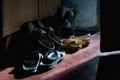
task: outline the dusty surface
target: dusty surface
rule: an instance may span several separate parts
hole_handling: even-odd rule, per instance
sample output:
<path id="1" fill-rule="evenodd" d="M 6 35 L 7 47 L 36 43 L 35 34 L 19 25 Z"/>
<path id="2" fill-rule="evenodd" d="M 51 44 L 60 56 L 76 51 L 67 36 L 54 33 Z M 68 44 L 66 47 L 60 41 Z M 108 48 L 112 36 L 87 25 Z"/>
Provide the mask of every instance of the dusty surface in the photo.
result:
<path id="1" fill-rule="evenodd" d="M 83 78 L 85 79 L 82 79 L 83 73 L 86 73 L 83 75 L 87 75 L 92 73 L 89 71 L 97 70 L 93 67 L 96 67 L 97 61 L 95 57 L 99 54 L 100 54 L 100 37 L 99 35 L 95 35 L 90 37 L 89 36 L 90 41 L 90 45 L 87 47 L 83 49 L 79 49 L 79 50 L 73 53 L 67 53 L 64 59 L 59 63 L 55 66 L 56 67 L 52 69 L 44 72 L 42 73 L 40 73 L 28 76 L 20 77 L 22 78 L 17 77 L 18 75 L 19 77 L 19 73 L 17 76 L 15 75 L 20 72 L 13 73 L 15 74 L 11 73 L 14 69 L 14 67 L 9 67 L 5 69 L 0 71 L 0 80 L 80 80 L 76 78 L 79 76 L 81 76 L 81 80 L 90 80 L 89 77 L 85 77 L 88 79 Z M 89 65 L 89 64 L 93 64 L 94 65 Z M 21 73 L 20 76 L 22 75 Z M 88 68 L 89 67 L 91 68 Z M 86 72 L 87 71 L 89 72 Z"/>

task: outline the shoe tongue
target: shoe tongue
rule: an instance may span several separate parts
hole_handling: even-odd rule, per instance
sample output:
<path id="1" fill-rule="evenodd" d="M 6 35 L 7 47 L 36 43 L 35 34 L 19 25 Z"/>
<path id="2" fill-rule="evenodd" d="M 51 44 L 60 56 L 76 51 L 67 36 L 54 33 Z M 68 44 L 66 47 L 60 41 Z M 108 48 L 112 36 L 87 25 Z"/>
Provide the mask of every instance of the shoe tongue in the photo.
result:
<path id="1" fill-rule="evenodd" d="M 53 28 L 49 27 L 49 29 L 50 31 L 55 30 Z"/>
<path id="2" fill-rule="evenodd" d="M 52 52 L 48 55 L 48 58 L 54 60 L 58 59 L 58 53 L 57 55 L 56 51 Z"/>
<path id="3" fill-rule="evenodd" d="M 46 34 L 46 31 L 45 31 L 41 29 L 36 28 L 35 33 L 39 34 L 40 35 Z"/>
<path id="4" fill-rule="evenodd" d="M 58 58 L 58 54 L 57 54 L 56 50 L 53 50 L 51 49 L 46 52 L 45 57 L 50 60 L 56 60 Z"/>
<path id="5" fill-rule="evenodd" d="M 45 29 L 44 23 L 43 25 L 38 19 L 37 22 L 40 28 Z"/>
<path id="6" fill-rule="evenodd" d="M 38 29 L 38 33 L 39 31 L 41 35 L 46 34 L 46 31 L 42 30 L 43 29 Z"/>

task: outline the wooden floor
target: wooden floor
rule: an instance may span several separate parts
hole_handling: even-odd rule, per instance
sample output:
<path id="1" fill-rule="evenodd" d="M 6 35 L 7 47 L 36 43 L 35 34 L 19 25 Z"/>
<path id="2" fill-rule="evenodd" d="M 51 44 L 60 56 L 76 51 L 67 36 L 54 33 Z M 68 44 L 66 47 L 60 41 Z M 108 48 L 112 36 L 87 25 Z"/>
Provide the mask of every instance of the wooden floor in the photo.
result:
<path id="1" fill-rule="evenodd" d="M 90 37 L 89 36 L 90 41 L 90 45 L 85 48 L 81 49 L 80 49 L 77 51 L 73 53 L 67 53 L 64 59 L 59 63 L 55 66 L 56 67 L 52 69 L 44 72 L 25 76 L 25 74 L 24 73 L 18 74 L 20 73 L 16 71 L 15 73 L 14 69 L 15 71 L 15 67 L 8 67 L 0 71 L 0 80 L 79 80 L 78 77 L 84 75 L 81 73 L 86 71 L 88 71 L 85 69 L 89 69 L 86 67 L 90 65 L 88 64 L 90 64 L 93 59 L 96 63 L 97 65 L 96 58 L 98 54 L 99 56 L 100 52 L 100 36 L 101 35 L 97 34 L 95 35 L 94 35 Z M 86 79 L 84 77 L 83 79 L 81 78 L 80 80 L 96 80 L 94 79 L 89 79 L 89 77 L 86 77 Z M 91 74 L 92 72 L 87 73 L 87 72 L 86 73 L 87 75 L 92 75 Z M 95 70 L 92 70 L 93 66 L 91 66 L 91 70 L 92 71 L 93 71 Z M 94 77 L 95 79 L 95 74 Z M 88 63 L 89 61 L 90 63 Z"/>

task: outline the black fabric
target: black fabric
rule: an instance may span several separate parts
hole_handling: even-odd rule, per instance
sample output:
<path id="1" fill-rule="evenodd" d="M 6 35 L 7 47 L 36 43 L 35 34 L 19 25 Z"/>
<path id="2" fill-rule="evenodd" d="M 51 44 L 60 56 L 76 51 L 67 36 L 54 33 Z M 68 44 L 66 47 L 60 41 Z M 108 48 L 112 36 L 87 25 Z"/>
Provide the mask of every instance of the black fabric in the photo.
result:
<path id="1" fill-rule="evenodd" d="M 101 0 L 100 3 L 101 3 L 100 6 L 100 13 L 101 17 L 100 22 L 101 27 L 100 25 L 101 29 L 100 27 L 101 31 L 100 29 L 101 33 L 101 52 L 105 52 L 109 51 L 120 50 L 120 40 L 119 36 L 120 32 L 119 29 L 120 31 L 119 27 L 120 23 L 119 25 L 120 12 L 118 11 L 120 6 L 119 7 L 119 3 L 120 2 L 116 1 L 109 0 L 109 2 L 105 0 Z"/>
<path id="2" fill-rule="evenodd" d="M 97 79 L 95 80 L 120 80 L 119 71 L 120 73 L 120 67 L 119 63 L 120 59 L 120 55 L 113 55 L 115 56 L 111 55 L 113 56 L 104 57 L 100 58 L 98 67 L 97 78 L 96 76 Z"/>

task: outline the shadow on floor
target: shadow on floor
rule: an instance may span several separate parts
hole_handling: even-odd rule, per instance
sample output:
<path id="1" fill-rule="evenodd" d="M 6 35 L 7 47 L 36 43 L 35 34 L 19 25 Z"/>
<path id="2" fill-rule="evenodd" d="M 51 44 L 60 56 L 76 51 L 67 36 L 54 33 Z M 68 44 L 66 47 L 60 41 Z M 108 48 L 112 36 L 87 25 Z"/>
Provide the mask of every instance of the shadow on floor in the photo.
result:
<path id="1" fill-rule="evenodd" d="M 81 65 L 75 67 L 70 70 L 68 70 L 61 75 L 54 75 L 59 77 L 56 78 L 52 77 L 49 79 L 54 80 L 96 80 L 97 69 L 98 67 L 99 57 L 97 57 L 93 59 L 88 62 Z"/>

